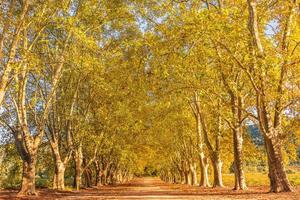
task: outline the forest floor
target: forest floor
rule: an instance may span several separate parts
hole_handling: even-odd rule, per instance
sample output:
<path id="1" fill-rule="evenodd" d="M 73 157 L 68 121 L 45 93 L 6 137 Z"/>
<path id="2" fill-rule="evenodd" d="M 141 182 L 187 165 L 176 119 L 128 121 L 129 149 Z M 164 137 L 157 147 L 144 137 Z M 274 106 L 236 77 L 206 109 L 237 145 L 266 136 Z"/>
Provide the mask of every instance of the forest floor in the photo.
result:
<path id="1" fill-rule="evenodd" d="M 219 200 L 240 199 L 277 200 L 281 199 L 290 200 L 300 200 L 300 188 L 299 186 L 295 188 L 295 192 L 291 193 L 279 193 L 281 194 L 268 193 L 268 187 L 263 186 L 257 187 L 251 187 L 246 191 L 234 191 L 229 187 L 213 189 L 211 188 L 201 188 L 192 186 L 167 184 L 156 178 L 145 177 L 147 178 L 137 178 L 126 184 L 122 184 L 114 186 L 105 186 L 98 188 L 84 189 L 78 192 L 74 191 L 68 191 L 62 192 L 45 189 L 38 190 L 39 196 L 27 198 L 16 198 L 16 191 L 0 191 L 0 199 L 21 199 L 23 200 L 28 199 L 32 200 L 43 199 L 64 199 L 68 200 L 81 199 L 148 199 L 182 199 Z"/>

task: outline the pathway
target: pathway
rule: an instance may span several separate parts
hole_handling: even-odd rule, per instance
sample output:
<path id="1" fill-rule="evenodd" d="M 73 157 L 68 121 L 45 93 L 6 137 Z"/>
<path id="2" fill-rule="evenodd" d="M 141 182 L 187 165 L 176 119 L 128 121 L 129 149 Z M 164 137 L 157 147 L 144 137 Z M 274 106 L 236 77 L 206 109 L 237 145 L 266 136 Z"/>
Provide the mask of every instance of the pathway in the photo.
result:
<path id="1" fill-rule="evenodd" d="M 216 200 L 243 199 L 252 199 L 277 200 L 281 199 L 288 200 L 296 200 L 300 199 L 300 188 L 296 188 L 297 192 L 293 193 L 273 194 L 267 193 L 267 187 L 261 187 L 251 188 L 247 191 L 238 192 L 230 190 L 232 188 L 220 188 L 216 189 L 208 188 L 202 188 L 183 185 L 166 184 L 157 178 L 145 177 L 147 178 L 137 178 L 128 183 L 115 186 L 107 186 L 82 190 L 78 192 L 74 191 L 59 192 L 47 189 L 39 191 L 39 197 L 23 198 L 21 199 L 63 199 L 67 200 L 82 199 L 92 200 L 97 199 L 103 200 L 106 199 L 144 199 L 148 200 L 155 199 L 159 200 L 170 199 L 183 199 Z M 0 191 L 0 199 L 16 199 L 16 191 Z"/>

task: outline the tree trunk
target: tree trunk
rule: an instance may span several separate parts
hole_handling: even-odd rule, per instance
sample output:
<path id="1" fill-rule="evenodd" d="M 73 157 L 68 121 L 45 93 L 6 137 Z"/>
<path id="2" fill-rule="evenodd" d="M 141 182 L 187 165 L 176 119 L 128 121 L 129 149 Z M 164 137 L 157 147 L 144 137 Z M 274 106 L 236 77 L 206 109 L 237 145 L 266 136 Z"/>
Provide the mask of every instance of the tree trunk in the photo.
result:
<path id="1" fill-rule="evenodd" d="M 106 169 L 104 170 L 103 171 L 102 180 L 102 184 L 105 185 L 107 185 L 108 182 L 107 179 L 108 170 Z"/>
<path id="2" fill-rule="evenodd" d="M 185 184 L 189 184 L 190 182 L 190 180 L 189 171 L 184 171 L 184 176 Z"/>
<path id="3" fill-rule="evenodd" d="M 56 140 L 51 141 L 50 139 L 50 146 L 53 154 L 55 165 L 55 171 L 53 181 L 53 189 L 62 190 L 65 188 L 64 181 L 65 165 L 61 158 L 60 154 L 57 140 Z"/>
<path id="4" fill-rule="evenodd" d="M 181 184 L 184 184 L 185 182 L 185 175 L 183 170 L 181 170 L 180 173 L 180 180 Z"/>
<path id="5" fill-rule="evenodd" d="M 104 185 L 102 184 L 103 182 L 103 174 L 102 170 L 98 170 L 97 172 L 96 185 L 97 186 L 99 187 Z"/>
<path id="6" fill-rule="evenodd" d="M 234 190 L 243 190 L 247 189 L 243 168 L 243 159 L 242 148 L 243 140 L 242 136 L 241 129 L 240 127 L 233 129 L 233 135 L 234 153 L 234 165 L 235 181 L 235 185 Z"/>
<path id="7" fill-rule="evenodd" d="M 81 168 L 79 158 L 77 161 L 76 159 L 75 170 L 75 187 L 78 192 L 80 190 L 81 182 Z"/>
<path id="8" fill-rule="evenodd" d="M 174 184 L 178 183 L 177 182 L 176 174 L 174 173 L 172 173 L 172 183 Z"/>
<path id="9" fill-rule="evenodd" d="M 219 115 L 218 120 L 218 132 L 215 136 L 215 140 L 216 144 L 215 147 L 215 151 L 209 139 L 208 135 L 208 131 L 204 116 L 201 110 L 200 104 L 198 103 L 196 107 L 197 108 L 197 112 L 199 116 L 199 120 L 197 120 L 200 125 L 201 123 L 201 125 L 203 132 L 203 139 L 209 152 L 209 157 L 212 163 L 214 174 L 214 183 L 213 187 L 223 187 L 222 178 L 222 163 L 220 157 L 220 142 L 221 122 L 221 118 Z M 198 99 L 197 102 L 199 102 Z"/>
<path id="10" fill-rule="evenodd" d="M 201 177 L 199 185 L 201 187 L 210 187 L 208 172 L 209 165 L 208 160 L 204 155 L 203 151 L 199 156 L 200 160 L 200 169 Z"/>
<path id="11" fill-rule="evenodd" d="M 122 181 L 123 179 L 122 183 L 123 183 L 127 182 L 128 178 L 128 171 L 125 169 L 122 174 Z"/>
<path id="12" fill-rule="evenodd" d="M 96 175 L 96 186 L 98 187 L 102 186 L 102 180 L 103 182 L 102 178 L 103 174 L 103 170 L 102 170 L 100 162 L 97 160 L 96 162 L 95 160 Z"/>
<path id="13" fill-rule="evenodd" d="M 257 98 L 258 112 L 260 129 L 264 136 L 265 146 L 267 155 L 269 171 L 270 187 L 270 192 L 290 192 L 293 190 L 286 173 L 284 167 L 283 163 L 283 159 L 281 149 L 281 139 L 282 131 L 281 133 L 282 128 L 280 124 L 276 124 L 276 128 L 272 127 L 273 123 L 269 118 L 270 115 L 268 114 L 267 109 L 263 100 L 264 99 Z"/>
<path id="14" fill-rule="evenodd" d="M 118 183 L 122 183 L 123 181 L 122 170 L 120 169 L 118 169 L 116 175 L 116 182 Z"/>
<path id="15" fill-rule="evenodd" d="M 85 186 L 87 187 L 91 187 L 92 185 L 92 174 L 90 169 L 88 169 L 90 168 L 86 169 L 84 173 L 85 181 Z"/>
<path id="16" fill-rule="evenodd" d="M 110 184 L 115 185 L 116 183 L 115 177 L 115 173 L 113 171 L 110 175 Z"/>
<path id="17" fill-rule="evenodd" d="M 292 187 L 287 177 L 287 175 L 284 168 L 282 155 L 281 148 L 281 144 L 279 140 L 280 139 L 274 139 L 272 140 L 266 137 L 265 138 L 265 144 L 267 152 L 268 163 L 269 167 L 270 190 L 270 192 L 290 192 L 292 191 Z"/>
<path id="18" fill-rule="evenodd" d="M 81 183 L 82 167 L 82 159 L 83 161 L 82 149 L 81 144 L 75 153 L 74 152 L 75 168 L 75 175 L 74 186 L 78 192 L 80 189 Z"/>
<path id="19" fill-rule="evenodd" d="M 214 182 L 213 187 L 223 187 L 222 176 L 222 164 L 223 164 L 219 158 L 219 155 L 215 155 L 213 160 L 212 161 L 214 176 Z"/>
<path id="20" fill-rule="evenodd" d="M 191 179 L 191 185 L 197 185 L 198 184 L 197 175 L 196 167 L 196 163 L 191 163 L 193 164 L 190 164 Z"/>
<path id="21" fill-rule="evenodd" d="M 35 188 L 35 179 L 36 167 L 35 169 L 36 163 L 36 159 L 37 155 L 33 155 L 28 161 L 23 161 L 23 166 L 22 183 L 21 188 L 19 192 L 18 191 L 18 195 L 22 196 L 31 195 L 37 195 Z"/>
<path id="22" fill-rule="evenodd" d="M 199 186 L 202 187 L 210 187 L 210 185 L 208 175 L 208 166 L 209 168 L 208 160 L 205 156 L 204 152 L 203 143 L 204 143 L 201 128 L 201 117 L 199 111 L 200 111 L 200 107 L 199 102 L 198 95 L 196 92 L 194 95 L 194 104 L 191 104 L 191 107 L 194 113 L 194 117 L 195 115 L 197 130 L 196 128 L 197 134 L 197 141 L 199 148 L 199 154 L 200 168 L 200 172 L 201 176 Z"/>
<path id="23" fill-rule="evenodd" d="M 88 166 L 91 164 L 87 162 L 87 159 L 83 158 L 83 167 L 82 171 L 83 171 L 85 187 L 87 187 L 88 188 L 92 186 L 92 171 L 90 167 Z"/>
<path id="24" fill-rule="evenodd" d="M 65 167 L 64 163 L 60 161 L 56 161 L 55 166 L 55 171 L 53 183 L 53 189 L 62 190 L 66 189 L 65 188 L 64 179 Z"/>
<path id="25" fill-rule="evenodd" d="M 192 172 L 190 170 L 188 173 L 188 185 L 192 185 Z"/>

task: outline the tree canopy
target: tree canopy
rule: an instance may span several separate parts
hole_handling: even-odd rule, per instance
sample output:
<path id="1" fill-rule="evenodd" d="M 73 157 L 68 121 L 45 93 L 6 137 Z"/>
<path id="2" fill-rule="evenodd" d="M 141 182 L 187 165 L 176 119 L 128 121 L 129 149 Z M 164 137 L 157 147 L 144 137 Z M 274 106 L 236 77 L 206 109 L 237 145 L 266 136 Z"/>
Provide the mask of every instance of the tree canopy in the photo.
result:
<path id="1" fill-rule="evenodd" d="M 299 164 L 300 114 L 300 2 L 296 0 L 277 1 L 241 0 L 151 0 L 147 1 L 131 0 L 53 0 L 49 1 L 27 0 L 3 0 L 0 4 L 0 117 L 1 130 L 0 187 L 20 187 L 20 195 L 36 195 L 35 186 L 45 186 L 64 191 L 66 184 L 78 190 L 82 187 L 99 186 L 129 181 L 133 176 L 160 176 L 163 181 L 210 187 L 224 187 L 223 173 L 234 173 L 234 190 L 247 190 L 246 172 L 268 172 L 270 191 L 275 192 L 293 191 L 293 187 L 288 178 L 286 169 Z"/>

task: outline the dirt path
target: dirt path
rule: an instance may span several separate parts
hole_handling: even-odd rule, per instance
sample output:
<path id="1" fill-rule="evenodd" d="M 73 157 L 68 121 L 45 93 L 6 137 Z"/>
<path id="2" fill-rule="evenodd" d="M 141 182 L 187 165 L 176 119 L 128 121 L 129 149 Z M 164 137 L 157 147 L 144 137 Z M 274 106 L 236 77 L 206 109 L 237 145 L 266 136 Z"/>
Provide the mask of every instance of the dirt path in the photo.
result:
<path id="1" fill-rule="evenodd" d="M 274 194 L 267 193 L 267 187 L 259 187 L 251 188 L 247 191 L 241 192 L 232 191 L 231 188 L 214 189 L 208 188 L 190 187 L 192 186 L 166 184 L 157 178 L 137 178 L 129 183 L 115 186 L 107 186 L 82 190 L 79 192 L 71 191 L 73 192 L 61 192 L 50 190 L 39 190 L 39 196 L 28 198 L 20 198 L 23 199 L 64 199 L 68 200 L 81 199 L 147 199 L 197 199 L 213 200 L 246 199 L 276 200 L 278 199 L 293 200 L 300 200 L 300 188 L 296 188 L 296 192 L 292 193 Z M 21 199 L 16 197 L 16 191 L 0 191 L 0 199 Z"/>

